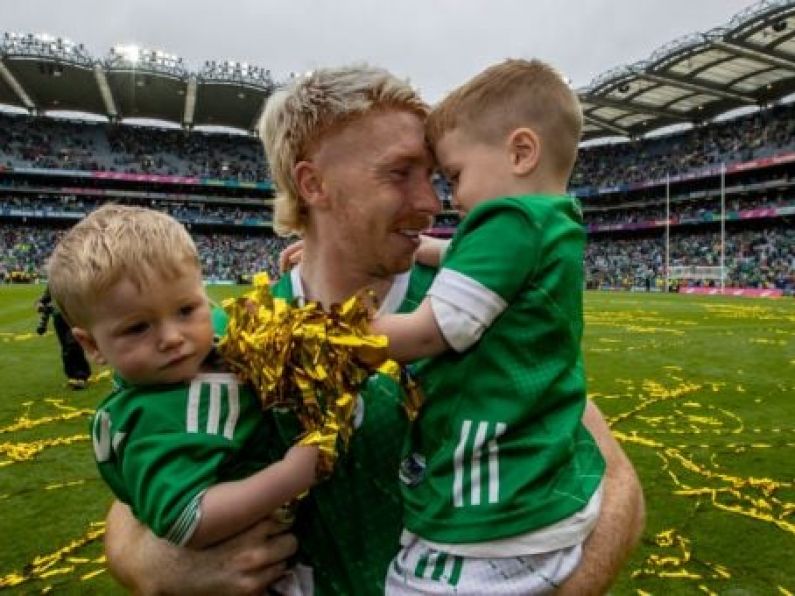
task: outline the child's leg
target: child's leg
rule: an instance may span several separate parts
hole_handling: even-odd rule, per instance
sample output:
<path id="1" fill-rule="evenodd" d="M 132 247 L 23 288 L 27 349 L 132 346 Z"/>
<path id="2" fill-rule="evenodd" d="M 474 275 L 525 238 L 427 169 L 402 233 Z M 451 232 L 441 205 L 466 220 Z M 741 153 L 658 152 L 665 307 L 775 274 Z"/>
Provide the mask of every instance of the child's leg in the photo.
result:
<path id="1" fill-rule="evenodd" d="M 509 596 L 550 594 L 573 572 L 580 560 L 582 549 L 579 545 L 547 553 L 495 559 L 467 558 L 437 551 L 428 547 L 419 539 L 403 547 L 392 563 L 387 576 L 385 592 L 387 596 L 399 596 L 415 594 L 471 596 Z"/>

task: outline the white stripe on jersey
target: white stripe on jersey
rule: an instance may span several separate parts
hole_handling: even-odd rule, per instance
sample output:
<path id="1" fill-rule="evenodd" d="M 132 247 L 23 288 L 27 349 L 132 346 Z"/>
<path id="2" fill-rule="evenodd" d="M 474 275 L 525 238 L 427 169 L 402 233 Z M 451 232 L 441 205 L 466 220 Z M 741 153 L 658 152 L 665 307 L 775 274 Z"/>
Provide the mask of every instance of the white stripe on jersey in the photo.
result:
<path id="1" fill-rule="evenodd" d="M 497 439 L 504 434 L 506 427 L 505 423 L 500 422 L 496 424 L 495 437 L 488 442 L 489 460 L 489 480 L 488 503 L 499 503 L 499 453 Z"/>
<path id="2" fill-rule="evenodd" d="M 465 420 L 462 425 L 459 442 L 454 453 L 454 471 L 453 494 L 454 507 L 463 507 L 463 462 L 465 449 L 472 423 L 470 420 Z"/>
<path id="3" fill-rule="evenodd" d="M 240 411 L 239 390 L 239 385 L 235 382 L 229 384 L 227 393 L 228 405 L 227 419 L 224 428 L 224 436 L 228 439 L 233 439 L 236 426 L 239 416 Z"/>
<path id="4" fill-rule="evenodd" d="M 210 401 L 206 427 L 206 432 L 209 434 L 218 434 L 219 430 L 221 403 L 221 385 L 217 383 L 212 383 L 210 386 Z"/>
<path id="5" fill-rule="evenodd" d="M 109 413 L 103 410 L 97 413 L 94 419 L 94 426 L 92 435 L 92 439 L 96 461 L 100 463 L 109 461 L 111 453 L 111 436 L 110 429 L 111 423 Z"/>
<path id="6" fill-rule="evenodd" d="M 201 382 L 197 382 L 195 380 L 190 384 L 189 391 L 189 396 L 187 404 L 186 425 L 186 429 L 188 433 L 197 433 L 198 429 L 199 407 L 201 395 Z"/>
<path id="7" fill-rule="evenodd" d="M 465 507 L 464 492 L 465 475 L 469 473 L 470 491 L 470 499 L 466 505 L 473 506 L 482 505 L 482 462 L 485 447 L 488 452 L 488 504 L 499 503 L 499 457 L 498 438 L 506 431 L 506 424 L 501 422 L 492 423 L 487 421 L 478 421 L 472 446 L 469 465 L 465 466 L 467 446 L 474 422 L 470 420 L 464 420 L 461 426 L 459 441 L 455 449 L 453 461 L 454 466 L 453 493 L 453 503 L 455 507 Z M 489 427 L 494 424 L 493 434 L 489 438 Z"/>
<path id="8" fill-rule="evenodd" d="M 483 447 L 486 441 L 486 435 L 488 428 L 488 422 L 482 421 L 478 425 L 474 442 L 471 464 L 471 505 L 480 505 L 481 499 L 481 475 L 480 464 Z"/>

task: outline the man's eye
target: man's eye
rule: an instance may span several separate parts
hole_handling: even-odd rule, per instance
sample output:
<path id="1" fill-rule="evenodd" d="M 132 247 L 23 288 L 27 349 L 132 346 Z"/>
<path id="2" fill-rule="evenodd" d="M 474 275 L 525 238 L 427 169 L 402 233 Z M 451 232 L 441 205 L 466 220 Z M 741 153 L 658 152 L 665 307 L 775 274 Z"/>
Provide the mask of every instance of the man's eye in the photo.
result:
<path id="1" fill-rule="evenodd" d="M 402 169 L 396 169 L 390 170 L 390 175 L 395 178 L 398 179 L 403 179 L 407 177 L 408 175 L 408 170 L 404 168 L 400 168 Z"/>

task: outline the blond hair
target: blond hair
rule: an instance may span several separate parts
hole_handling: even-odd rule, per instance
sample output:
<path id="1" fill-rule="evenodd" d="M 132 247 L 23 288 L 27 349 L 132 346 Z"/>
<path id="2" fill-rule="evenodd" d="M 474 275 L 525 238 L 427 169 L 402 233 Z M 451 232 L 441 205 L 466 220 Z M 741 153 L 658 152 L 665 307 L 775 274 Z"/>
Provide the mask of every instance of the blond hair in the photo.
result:
<path id="1" fill-rule="evenodd" d="M 169 278 L 177 277 L 189 267 L 201 268 L 197 250 L 187 230 L 173 218 L 163 213 L 143 208 L 111 204 L 100 207 L 71 228 L 57 245 L 48 262 L 48 283 L 53 299 L 71 326 L 84 326 L 91 321 L 91 308 L 97 298 L 123 278 L 128 279 L 140 289 L 146 286 L 153 272 Z"/>
<path id="2" fill-rule="evenodd" d="M 541 137 L 544 150 L 548 150 L 555 172 L 568 178 L 575 161 L 582 128 L 582 111 L 577 95 L 554 68 L 538 60 L 510 59 L 488 68 L 449 94 L 428 116 L 425 135 L 434 147 L 444 135 L 454 129 L 459 129 L 486 143 L 500 142 L 512 131 L 521 127 L 530 127 Z"/>
<path id="3" fill-rule="evenodd" d="M 399 79 L 383 69 L 362 65 L 348 67 L 320 69 L 296 79 L 269 99 L 259 126 L 259 131 L 277 189 L 273 227 L 280 235 L 301 234 L 305 231 L 308 213 L 293 176 L 294 166 L 309 155 L 325 135 L 376 110 L 403 110 L 416 114 L 424 121 L 429 109 L 409 83 Z"/>

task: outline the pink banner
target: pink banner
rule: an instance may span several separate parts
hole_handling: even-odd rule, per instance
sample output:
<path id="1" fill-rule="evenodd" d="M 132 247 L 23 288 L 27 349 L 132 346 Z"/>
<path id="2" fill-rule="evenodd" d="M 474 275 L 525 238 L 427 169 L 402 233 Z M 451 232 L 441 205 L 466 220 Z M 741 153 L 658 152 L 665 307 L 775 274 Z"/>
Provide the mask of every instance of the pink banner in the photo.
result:
<path id="1" fill-rule="evenodd" d="M 720 288 L 698 287 L 680 287 L 678 292 L 683 294 L 704 295 L 717 295 L 747 297 L 770 298 L 781 298 L 783 295 L 783 291 L 779 289 L 740 288 L 726 288 L 722 291 Z"/>

